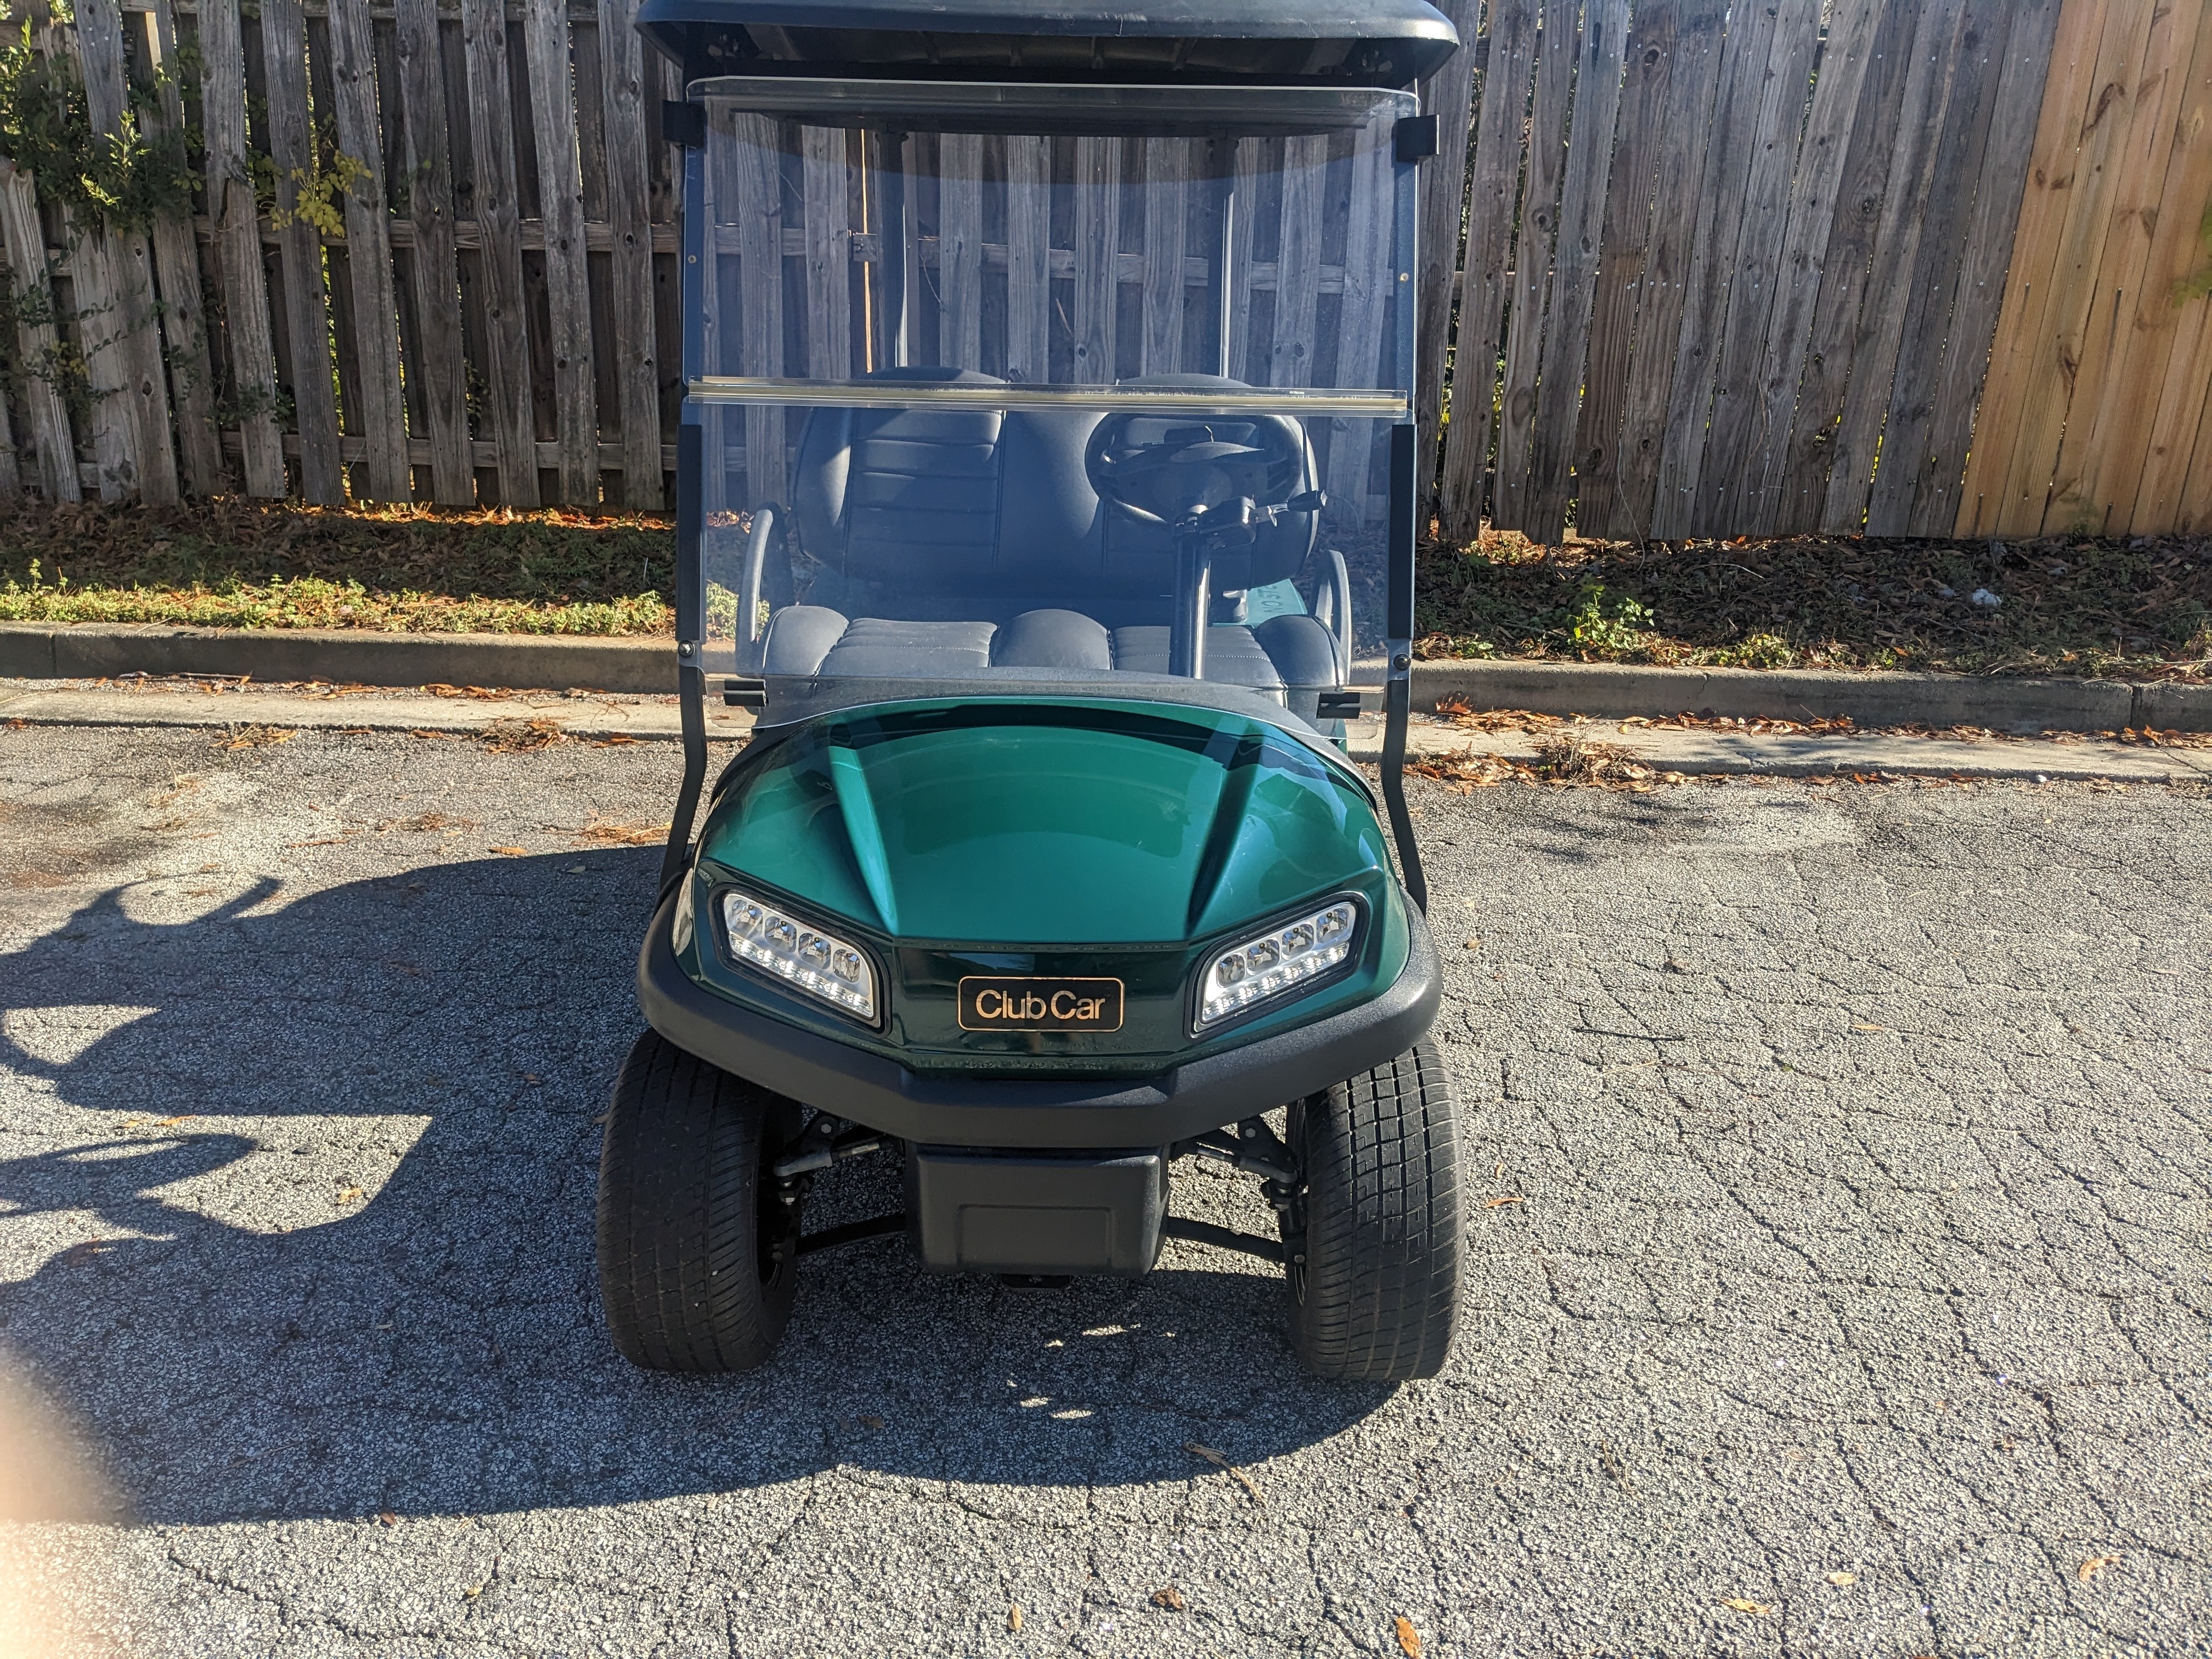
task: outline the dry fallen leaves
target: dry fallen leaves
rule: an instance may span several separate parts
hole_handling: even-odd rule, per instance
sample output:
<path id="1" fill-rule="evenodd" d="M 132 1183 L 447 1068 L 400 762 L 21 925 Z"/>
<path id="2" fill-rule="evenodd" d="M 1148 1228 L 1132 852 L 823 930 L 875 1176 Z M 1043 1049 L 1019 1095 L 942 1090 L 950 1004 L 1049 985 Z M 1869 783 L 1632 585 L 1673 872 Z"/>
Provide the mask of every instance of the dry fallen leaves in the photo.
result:
<path id="1" fill-rule="evenodd" d="M 1018 1603 L 1009 1605 L 1006 1620 L 1006 1627 L 1010 1632 L 1018 1633 L 1023 1629 L 1023 1610 Z"/>
<path id="2" fill-rule="evenodd" d="M 2118 1555 L 2101 1555 L 2085 1561 L 2077 1569 L 2077 1581 L 2086 1583 L 2105 1570 L 2119 1565 L 2124 1558 Z"/>
<path id="3" fill-rule="evenodd" d="M 396 1527 L 399 1522 L 397 1514 L 389 1510 L 379 1512 L 377 1517 L 380 1522 L 388 1527 Z"/>
<path id="4" fill-rule="evenodd" d="M 527 856 L 527 849 L 519 846 L 492 846 L 489 850 L 494 854 L 507 856 Z"/>
<path id="5" fill-rule="evenodd" d="M 1401 1614 L 1395 1618 L 1395 1632 L 1401 1651 L 1409 1659 L 1420 1659 L 1423 1650 L 1422 1640 L 1418 1631 L 1410 1620 Z"/>
<path id="6" fill-rule="evenodd" d="M 1857 1575 L 1854 1572 L 1848 1571 L 1836 1571 L 1826 1575 L 1827 1582 L 1833 1585 L 1840 1587 L 1848 1586 L 1856 1583 Z"/>
<path id="7" fill-rule="evenodd" d="M 1176 1587 L 1170 1584 L 1155 1591 L 1149 1599 L 1152 1604 L 1168 1610 L 1180 1612 L 1187 1608 L 1186 1600 Z"/>
<path id="8" fill-rule="evenodd" d="M 1506 1195 L 1493 1198 L 1486 1201 L 1484 1207 L 1487 1209 L 1493 1209 L 1508 1205 L 1525 1204 L 1525 1197 L 1519 1195 Z"/>
<path id="9" fill-rule="evenodd" d="M 572 833 L 580 838 L 610 845 L 633 846 L 659 845 L 667 838 L 672 825 L 665 822 L 654 825 L 633 824 L 596 817 Z"/>
<path id="10" fill-rule="evenodd" d="M 1261 1504 L 1264 1501 L 1255 1484 L 1221 1452 L 1197 1443 L 1186 1443 L 1184 1449 L 1212 1463 L 1228 1474 L 1243 1488 L 1255 1504 Z"/>
<path id="11" fill-rule="evenodd" d="M 334 1201 L 341 1205 L 362 1201 L 365 1196 L 363 1188 L 356 1185 L 346 1185 L 339 1188 Z"/>
<path id="12" fill-rule="evenodd" d="M 498 753 L 522 753 L 540 751 L 563 741 L 566 735 L 559 721 L 542 716 L 530 719 L 504 718 L 488 722 L 478 736 L 488 749 Z"/>
<path id="13" fill-rule="evenodd" d="M 1774 1609 L 1771 1605 L 1760 1603 L 1746 1597 L 1724 1598 L 1722 1605 L 1736 1611 L 1756 1616 L 1767 1617 L 1772 1616 Z"/>
<path id="14" fill-rule="evenodd" d="M 295 730 L 261 725 L 249 725 L 233 728 L 216 738 L 216 746 L 232 750 L 284 744 L 297 735 Z"/>

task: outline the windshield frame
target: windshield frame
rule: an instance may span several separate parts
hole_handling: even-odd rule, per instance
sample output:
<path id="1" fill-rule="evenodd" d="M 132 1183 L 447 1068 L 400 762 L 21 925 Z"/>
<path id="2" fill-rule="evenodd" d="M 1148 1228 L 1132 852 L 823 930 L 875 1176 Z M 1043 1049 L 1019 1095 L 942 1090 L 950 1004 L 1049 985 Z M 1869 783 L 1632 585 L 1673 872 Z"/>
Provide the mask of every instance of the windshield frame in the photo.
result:
<path id="1" fill-rule="evenodd" d="M 1386 726 L 1382 785 L 1409 889 L 1419 902 L 1423 887 L 1401 795 L 1406 711 L 1409 708 L 1414 511 L 1414 305 L 1395 302 L 1376 345 L 1382 386 L 1213 388 L 1005 382 L 991 386 L 707 373 L 703 323 L 708 309 L 700 284 L 708 214 L 704 147 L 684 150 L 684 404 L 678 434 L 678 654 L 687 751 L 686 778 L 671 833 L 671 868 L 678 868 L 703 775 L 708 634 L 704 550 L 708 516 L 702 494 L 706 418 L 718 404 L 880 408 L 932 404 L 1000 410 L 1097 409 L 1226 414 L 1245 410 L 1372 420 L 1389 430 L 1382 655 L 1346 664 L 1341 684 L 1381 690 Z M 1101 86 L 1068 83 L 825 80 L 779 76 L 710 77 L 690 83 L 689 101 L 793 123 L 896 135 L 932 133 L 1228 139 L 1316 136 L 1413 118 L 1420 105 L 1410 91 L 1287 85 Z M 765 732 L 828 708 L 904 697 L 1090 696 L 1200 703 L 1249 713 L 1266 698 L 1236 685 L 1121 672 L 1022 681 L 1011 677 L 912 682 L 729 680 L 732 702 L 768 708 Z M 1394 143 L 1388 155 L 1391 200 L 1381 216 L 1394 257 L 1381 268 L 1400 299 L 1417 267 L 1417 161 Z M 1292 732 L 1316 719 L 1276 705 L 1271 719 Z"/>

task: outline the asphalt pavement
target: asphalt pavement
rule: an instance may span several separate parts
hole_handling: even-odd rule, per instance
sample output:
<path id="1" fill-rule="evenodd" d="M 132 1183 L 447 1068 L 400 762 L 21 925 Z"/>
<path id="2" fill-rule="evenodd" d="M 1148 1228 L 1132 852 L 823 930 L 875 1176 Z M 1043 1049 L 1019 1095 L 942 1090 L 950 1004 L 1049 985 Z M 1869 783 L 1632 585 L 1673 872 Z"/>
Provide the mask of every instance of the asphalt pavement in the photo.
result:
<path id="1" fill-rule="evenodd" d="M 599 1114 L 638 1019 L 629 981 L 678 759 L 672 744 L 563 741 L 516 753 L 463 735 L 23 726 L 0 738 L 0 1362 L 76 1421 L 118 1496 L 104 1522 L 60 1502 L 0 1527 L 0 1562 L 39 1572 L 86 1650 L 138 1656 L 842 1655 L 2184 1655 L 2212 1650 L 2212 805 L 2203 785 L 1700 783 L 1653 791 L 1415 786 L 1449 984 L 1438 1032 L 1468 1120 L 1468 1320 L 1445 1376 L 1395 1391 L 1316 1384 L 1291 1364 L 1279 1276 L 1260 1261 L 1174 1243 L 1152 1277 L 1039 1293 L 921 1273 L 896 1240 L 809 1258 L 785 1347 L 760 1373 L 702 1382 L 634 1371 L 608 1343 L 591 1264 Z M 1268 1216 L 1248 1178 L 1179 1164 L 1175 1209 L 1255 1231 Z M 823 1224 L 896 1206 L 896 1170 L 863 1162 L 835 1171 L 811 1212 Z"/>

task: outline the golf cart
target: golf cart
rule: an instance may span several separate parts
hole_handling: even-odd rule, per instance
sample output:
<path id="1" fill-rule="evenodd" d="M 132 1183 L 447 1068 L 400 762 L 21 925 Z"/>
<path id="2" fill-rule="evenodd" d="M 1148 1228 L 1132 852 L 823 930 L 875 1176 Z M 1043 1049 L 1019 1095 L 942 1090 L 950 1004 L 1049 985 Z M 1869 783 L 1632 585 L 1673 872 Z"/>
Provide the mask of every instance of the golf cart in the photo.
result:
<path id="1" fill-rule="evenodd" d="M 649 1028 L 621 1069 L 606 1128 L 597 1233 L 603 1297 L 617 1344 L 638 1364 L 672 1370 L 742 1370 L 766 1360 L 787 1321 L 801 1257 L 866 1237 L 904 1233 L 926 1268 L 1036 1282 L 1147 1273 L 1170 1237 L 1281 1262 L 1297 1357 L 1322 1377 L 1389 1382 L 1436 1374 L 1452 1340 L 1462 1255 L 1457 1125 L 1431 1029 L 1439 978 L 1401 782 L 1413 605 L 1415 173 L 1437 137 L 1407 90 L 1455 48 L 1451 25 L 1422 0 L 1195 0 L 1148 15 L 1088 0 L 643 0 L 639 25 L 686 80 L 663 125 L 684 149 L 678 626 L 686 770 L 637 982 Z M 1277 1236 L 1243 1233 L 1170 1214 L 1170 1165 L 1194 1156 L 1258 1176 Z M 817 1172 L 872 1154 L 903 1161 L 901 1212 L 809 1233 L 802 1218 Z M 696 841 L 709 694 L 757 712 L 751 738 L 715 781 Z M 1364 697 L 1386 715 L 1380 796 L 1343 745 Z"/>

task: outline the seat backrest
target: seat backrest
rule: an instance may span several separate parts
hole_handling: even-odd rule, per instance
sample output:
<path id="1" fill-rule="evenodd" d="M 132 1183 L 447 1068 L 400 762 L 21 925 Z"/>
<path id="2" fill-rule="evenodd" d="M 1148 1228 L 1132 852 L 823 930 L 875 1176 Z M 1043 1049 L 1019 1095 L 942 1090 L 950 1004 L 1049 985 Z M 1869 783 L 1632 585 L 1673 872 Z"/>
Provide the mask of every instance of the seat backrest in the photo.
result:
<path id="1" fill-rule="evenodd" d="M 793 470 L 792 505 L 804 550 L 835 573 L 850 601 L 898 598 L 902 614 L 989 616 L 1050 604 L 1087 611 L 1106 599 L 1127 605 L 1166 599 L 1175 586 L 1175 553 L 1170 532 L 1103 505 L 1085 473 L 1084 446 L 1102 416 L 1093 412 L 915 408 L 890 410 L 816 409 L 806 419 Z M 1253 586 L 1296 575 L 1314 544 L 1317 516 L 1300 514 L 1261 533 L 1250 561 Z M 1005 384 L 975 371 L 916 368 L 877 371 L 869 379 L 979 385 Z M 1182 375 L 1131 384 L 1239 386 L 1243 383 Z M 1310 447 L 1302 489 L 1311 488 L 1314 468 Z"/>

